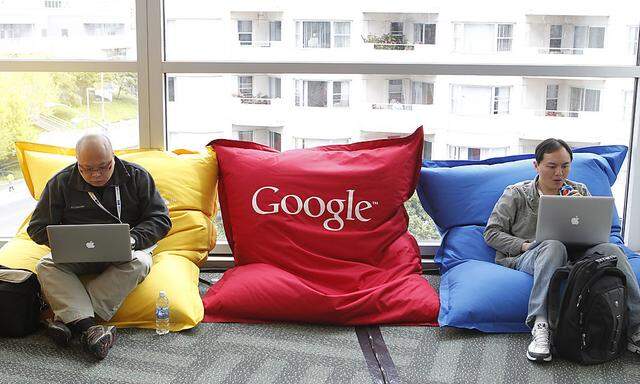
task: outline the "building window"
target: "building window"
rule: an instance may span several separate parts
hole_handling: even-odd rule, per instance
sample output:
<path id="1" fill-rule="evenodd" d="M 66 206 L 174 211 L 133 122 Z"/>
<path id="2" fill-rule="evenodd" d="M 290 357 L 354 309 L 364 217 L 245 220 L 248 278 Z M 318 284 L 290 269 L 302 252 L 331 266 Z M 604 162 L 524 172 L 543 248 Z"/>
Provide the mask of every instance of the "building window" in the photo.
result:
<path id="1" fill-rule="evenodd" d="M 252 20 L 237 20 L 238 34 L 238 40 L 240 43 L 240 45 L 252 45 Z"/>
<path id="2" fill-rule="evenodd" d="M 296 80 L 296 106 L 317 107 L 327 107 L 327 81 L 308 81 Z"/>
<path id="3" fill-rule="evenodd" d="M 432 148 L 433 144 L 431 141 L 427 141 L 425 140 L 424 142 L 422 154 L 422 160 L 431 160 L 432 156 Z"/>
<path id="4" fill-rule="evenodd" d="M 433 104 L 434 83 L 412 81 L 412 104 L 420 104 L 429 105 Z"/>
<path id="5" fill-rule="evenodd" d="M 451 99 L 452 113 L 460 115 L 467 115 L 508 114 L 510 101 L 510 87 L 497 87 L 466 85 L 452 85 Z"/>
<path id="6" fill-rule="evenodd" d="M 243 98 L 252 98 L 253 96 L 253 77 L 251 76 L 238 76 L 238 94 Z"/>
<path id="7" fill-rule="evenodd" d="M 454 51 L 458 52 L 473 53 L 507 52 L 512 50 L 513 30 L 513 24 L 464 23 L 456 23 L 454 26 Z"/>
<path id="8" fill-rule="evenodd" d="M 34 26 L 35 25 L 29 24 L 0 24 L 0 39 L 15 39 L 26 38 L 31 36 Z"/>
<path id="9" fill-rule="evenodd" d="M 108 58 L 125 58 L 127 53 L 127 48 L 108 48 L 103 50 L 105 52 L 105 56 Z"/>
<path id="10" fill-rule="evenodd" d="M 269 147 L 270 147 L 279 151 L 281 151 L 281 134 L 277 132 L 269 131 Z"/>
<path id="11" fill-rule="evenodd" d="M 509 109 L 510 87 L 493 87 L 493 105 L 492 114 L 509 114 Z"/>
<path id="12" fill-rule="evenodd" d="M 269 97 L 272 98 L 281 98 L 281 79 L 277 77 L 269 77 Z"/>
<path id="13" fill-rule="evenodd" d="M 167 80 L 167 98 L 168 102 L 175 102 L 175 77 L 168 77 Z"/>
<path id="14" fill-rule="evenodd" d="M 548 116 L 556 116 L 558 108 L 559 84 L 548 84 L 546 87 L 546 92 L 545 115 Z"/>
<path id="15" fill-rule="evenodd" d="M 398 41 L 403 41 L 404 35 L 404 23 L 400 22 L 391 22 L 390 25 L 390 35 L 398 39 Z"/>
<path id="16" fill-rule="evenodd" d="M 604 48 L 605 27 L 575 26 L 574 29 L 574 46 L 573 46 L 575 54 L 583 54 L 583 48 Z"/>
<path id="17" fill-rule="evenodd" d="M 334 22 L 334 39 L 335 43 L 334 46 L 338 48 L 345 48 L 350 46 L 350 22 Z"/>
<path id="18" fill-rule="evenodd" d="M 351 32 L 350 30 L 351 22 L 339 21 L 332 22 L 326 21 L 296 21 L 296 46 L 304 48 L 331 48 L 332 46 L 338 48 L 345 48 L 350 46 Z"/>
<path id="19" fill-rule="evenodd" d="M 563 25 L 552 25 L 550 26 L 549 53 L 561 53 L 562 41 Z"/>
<path id="20" fill-rule="evenodd" d="M 326 139 L 304 138 L 295 138 L 295 148 L 298 149 L 312 148 L 315 147 L 329 145 L 341 145 L 349 143 L 349 139 Z"/>
<path id="21" fill-rule="evenodd" d="M 124 34 L 125 27 L 124 23 L 85 23 L 84 25 L 85 33 L 89 36 L 114 36 Z M 62 36 L 67 37 L 68 35 L 68 30 L 62 28 Z"/>
<path id="22" fill-rule="evenodd" d="M 638 43 L 639 39 L 640 27 L 638 26 L 631 26 L 629 29 L 629 50 L 631 54 L 636 55 L 637 55 L 638 49 Z"/>
<path id="23" fill-rule="evenodd" d="M 333 82 L 333 107 L 349 107 L 349 82 L 345 81 L 341 82 L 335 81 L 337 82 Z"/>
<path id="24" fill-rule="evenodd" d="M 497 157 L 506 156 L 509 148 L 507 147 L 485 148 L 471 147 L 459 146 L 447 145 L 448 150 L 449 158 L 455 160 L 483 160 L 489 158 Z"/>
<path id="25" fill-rule="evenodd" d="M 295 101 L 295 106 L 312 107 L 349 107 L 349 81 L 316 81 L 296 80 Z M 332 94 L 328 94 L 328 90 L 332 90 Z M 330 95 L 331 99 L 327 99 Z"/>
<path id="26" fill-rule="evenodd" d="M 497 52 L 507 52 L 512 50 L 513 30 L 513 24 L 497 24 Z"/>
<path id="27" fill-rule="evenodd" d="M 578 112 L 582 111 L 591 112 L 598 112 L 600 103 L 600 90 L 574 87 L 571 87 L 570 95 L 569 110 L 572 112 L 568 115 L 571 117 L 578 117 Z"/>
<path id="28" fill-rule="evenodd" d="M 389 104 L 394 104 L 398 103 L 400 104 L 404 104 L 403 89 L 403 80 L 400 79 L 388 80 L 388 99 Z"/>
<path id="29" fill-rule="evenodd" d="M 269 24 L 269 29 L 270 35 L 269 40 L 272 41 L 281 41 L 281 21 L 270 21 Z"/>
<path id="30" fill-rule="evenodd" d="M 330 22 L 305 22 L 302 23 L 302 37 L 301 46 L 304 48 L 330 48 L 331 40 Z M 297 23 L 298 27 L 299 23 Z"/>
<path id="31" fill-rule="evenodd" d="M 45 8 L 62 8 L 62 0 L 45 0 L 44 3 Z"/>
<path id="32" fill-rule="evenodd" d="M 428 44 L 433 45 L 435 44 L 436 28 L 436 24 L 414 23 L 414 44 Z"/>
<path id="33" fill-rule="evenodd" d="M 65 28 L 61 29 L 61 37 L 67 37 L 69 36 L 69 32 L 68 29 L 63 29 Z"/>
<path id="34" fill-rule="evenodd" d="M 253 131 L 249 130 L 245 131 L 238 131 L 238 140 L 243 141 L 252 142 L 253 140 Z"/>

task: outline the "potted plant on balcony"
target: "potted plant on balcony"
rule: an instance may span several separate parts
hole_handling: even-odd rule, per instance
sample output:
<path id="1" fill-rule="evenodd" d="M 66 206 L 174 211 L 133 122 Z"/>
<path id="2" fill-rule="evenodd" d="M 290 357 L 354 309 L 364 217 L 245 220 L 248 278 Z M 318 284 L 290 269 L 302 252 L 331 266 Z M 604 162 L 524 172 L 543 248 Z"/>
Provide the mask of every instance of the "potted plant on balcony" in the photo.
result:
<path id="1" fill-rule="evenodd" d="M 369 34 L 365 40 L 366 43 L 374 43 L 374 49 L 393 50 L 413 50 L 415 46 L 411 45 L 407 45 L 406 37 L 399 35 L 393 35 L 389 33 L 378 36 Z"/>

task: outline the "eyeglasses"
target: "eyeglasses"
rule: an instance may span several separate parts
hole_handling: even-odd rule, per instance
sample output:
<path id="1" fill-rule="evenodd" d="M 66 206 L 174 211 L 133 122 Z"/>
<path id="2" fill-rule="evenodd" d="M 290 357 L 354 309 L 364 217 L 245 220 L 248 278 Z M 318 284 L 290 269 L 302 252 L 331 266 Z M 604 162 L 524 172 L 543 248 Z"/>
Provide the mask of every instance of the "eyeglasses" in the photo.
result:
<path id="1" fill-rule="evenodd" d="M 78 168 L 81 173 L 87 174 L 91 174 L 96 173 L 103 174 L 107 172 L 111 169 L 113 164 L 113 160 L 111 160 L 107 165 L 96 167 L 86 167 L 80 166 L 78 163 Z"/>

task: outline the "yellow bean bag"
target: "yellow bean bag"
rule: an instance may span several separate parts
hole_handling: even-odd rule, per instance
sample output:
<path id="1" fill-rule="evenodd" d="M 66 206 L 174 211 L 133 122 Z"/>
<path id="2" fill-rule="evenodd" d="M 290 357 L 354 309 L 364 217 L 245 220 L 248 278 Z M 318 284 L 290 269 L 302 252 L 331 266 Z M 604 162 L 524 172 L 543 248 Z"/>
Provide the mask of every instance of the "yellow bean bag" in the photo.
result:
<path id="1" fill-rule="evenodd" d="M 218 170 L 215 154 L 208 148 L 206 153 L 182 150 L 167 152 L 155 150 L 129 150 L 115 152 L 120 158 L 141 165 L 151 173 L 158 189 L 168 206 L 172 227 L 168 235 L 160 241 L 154 252 L 152 269 L 144 281 L 131 292 L 110 323 L 118 326 L 150 328 L 155 327 L 155 301 L 160 290 L 165 290 L 170 300 L 171 320 L 171 330 L 176 331 L 193 327 L 202 320 L 204 312 L 198 288 L 199 265 L 205 262 L 209 251 L 215 246 L 216 232 L 212 221 L 215 213 L 216 189 Z M 48 180 L 62 168 L 75 161 L 74 149 L 32 143 L 16 142 L 18 159 L 27 185 L 33 197 L 38 199 Z M 0 249 L 0 264 L 13 268 L 24 268 L 33 271 L 40 258 L 51 251 L 48 247 L 35 244 L 26 233 L 29 218 L 26 218 L 17 236 Z"/>

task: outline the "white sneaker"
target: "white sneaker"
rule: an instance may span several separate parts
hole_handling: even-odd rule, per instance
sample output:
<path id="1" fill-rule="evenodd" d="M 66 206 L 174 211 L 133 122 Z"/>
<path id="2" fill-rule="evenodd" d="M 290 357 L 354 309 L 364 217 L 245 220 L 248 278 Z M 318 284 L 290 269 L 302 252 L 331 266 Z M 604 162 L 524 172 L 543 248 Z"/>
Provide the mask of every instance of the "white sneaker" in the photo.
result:
<path id="1" fill-rule="evenodd" d="M 528 347 L 527 354 L 527 358 L 532 361 L 540 362 L 545 361 L 551 361 L 552 357 L 550 352 L 549 335 L 549 331 L 547 323 L 540 322 L 535 324 L 532 330 L 532 339 Z"/>

